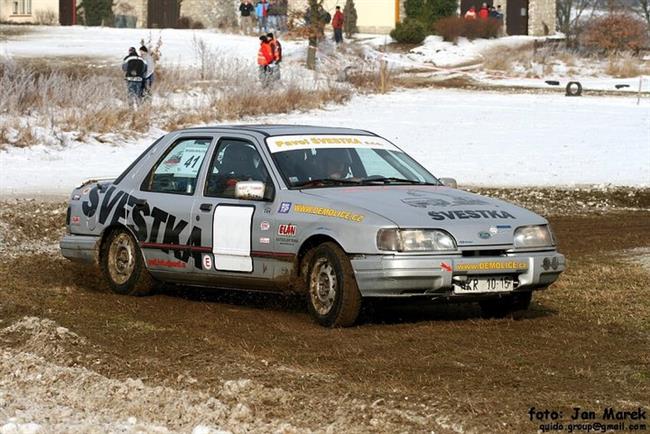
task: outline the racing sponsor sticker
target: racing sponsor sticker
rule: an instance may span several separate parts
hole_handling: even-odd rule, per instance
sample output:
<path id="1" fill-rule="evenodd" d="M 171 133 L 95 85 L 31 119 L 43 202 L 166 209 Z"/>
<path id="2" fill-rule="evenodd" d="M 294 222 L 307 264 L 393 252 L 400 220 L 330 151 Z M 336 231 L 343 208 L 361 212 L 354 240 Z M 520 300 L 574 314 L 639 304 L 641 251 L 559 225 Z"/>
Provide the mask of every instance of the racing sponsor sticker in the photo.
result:
<path id="1" fill-rule="evenodd" d="M 441 262 L 440 266 L 443 270 L 448 272 L 452 272 L 452 267 L 448 264 L 444 262 Z"/>
<path id="2" fill-rule="evenodd" d="M 260 224 L 260 230 L 263 231 L 268 231 L 270 228 L 270 223 L 267 221 L 262 221 Z"/>
<path id="3" fill-rule="evenodd" d="M 465 210 L 461 211 L 431 211 L 427 214 L 434 220 L 439 221 L 449 219 L 449 220 L 478 219 L 516 219 L 516 217 L 506 211 L 494 210 Z"/>
<path id="4" fill-rule="evenodd" d="M 209 254 L 203 254 L 202 259 L 202 261 L 203 269 L 207 270 L 211 270 L 213 265 L 212 256 Z"/>
<path id="5" fill-rule="evenodd" d="M 284 214 L 289 213 L 290 209 L 291 211 L 292 203 L 290 202 L 282 202 L 278 210 L 278 213 L 282 213 Z"/>
<path id="6" fill-rule="evenodd" d="M 296 235 L 297 233 L 297 228 L 295 225 L 291 224 L 280 224 L 278 228 L 278 230 L 277 234 L 280 236 L 286 236 L 291 237 Z"/>
<path id="7" fill-rule="evenodd" d="M 147 265 L 154 267 L 178 268 L 181 269 L 186 268 L 186 264 L 181 261 L 177 261 L 166 259 L 155 258 L 147 259 Z"/>
<path id="8" fill-rule="evenodd" d="M 270 238 L 268 237 L 261 237 L 259 240 L 260 244 L 270 244 Z"/>
<path id="9" fill-rule="evenodd" d="M 361 222 L 364 220 L 365 216 L 361 214 L 351 213 L 353 212 L 342 210 L 338 210 L 324 207 L 320 207 L 309 205 L 299 204 L 295 204 L 293 207 L 294 212 L 298 213 L 307 214 L 319 215 L 328 217 L 337 218 L 349 221 L 356 222 Z"/>
<path id="10" fill-rule="evenodd" d="M 375 148 L 399 151 L 399 149 L 385 139 L 374 136 L 350 135 L 306 135 L 300 136 L 293 135 L 289 136 L 282 136 L 270 137 L 266 139 L 267 144 L 271 153 L 303 149 L 324 148 Z"/>
<path id="11" fill-rule="evenodd" d="M 528 269 L 528 262 L 512 260 L 510 261 L 484 261 L 473 263 L 467 263 L 455 264 L 455 271 L 482 271 L 505 270 L 517 270 Z"/>
<path id="12" fill-rule="evenodd" d="M 81 221 L 80 216 L 72 216 L 70 221 L 71 225 L 80 225 Z"/>

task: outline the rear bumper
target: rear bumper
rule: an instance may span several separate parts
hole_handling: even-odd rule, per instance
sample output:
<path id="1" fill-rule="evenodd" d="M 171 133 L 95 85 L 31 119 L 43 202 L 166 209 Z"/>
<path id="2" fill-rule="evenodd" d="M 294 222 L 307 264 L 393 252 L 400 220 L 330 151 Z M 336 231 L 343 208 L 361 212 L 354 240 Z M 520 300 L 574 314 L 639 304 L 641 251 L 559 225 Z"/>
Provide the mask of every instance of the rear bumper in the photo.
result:
<path id="1" fill-rule="evenodd" d="M 99 242 L 100 238 L 95 236 L 89 236 L 68 234 L 63 237 L 59 243 L 62 255 L 66 258 L 70 260 L 87 263 L 98 263 L 98 258 Z"/>
<path id="2" fill-rule="evenodd" d="M 513 292 L 530 291 L 536 289 L 542 289 L 554 282 L 565 269 L 566 265 L 565 257 L 555 251 L 519 253 L 504 257 L 487 257 L 433 256 L 367 255 L 350 258 L 360 292 L 365 297 L 403 297 L 422 296 L 443 297 L 462 300 L 476 298 L 471 294 L 453 294 L 453 279 L 461 279 L 465 276 L 513 276 L 518 284 Z M 477 297 L 496 296 L 504 293 L 479 293 Z"/>

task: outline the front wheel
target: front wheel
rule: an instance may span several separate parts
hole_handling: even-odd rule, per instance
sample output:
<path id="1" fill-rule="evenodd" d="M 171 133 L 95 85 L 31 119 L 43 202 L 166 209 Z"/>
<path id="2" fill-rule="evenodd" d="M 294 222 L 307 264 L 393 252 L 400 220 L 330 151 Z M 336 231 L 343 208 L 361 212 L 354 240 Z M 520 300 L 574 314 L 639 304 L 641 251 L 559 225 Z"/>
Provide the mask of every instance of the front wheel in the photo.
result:
<path id="1" fill-rule="evenodd" d="M 311 256 L 307 274 L 308 302 L 310 314 L 319 324 L 328 327 L 347 327 L 353 325 L 359 314 L 361 303 L 361 297 L 349 259 L 343 250 L 336 243 L 328 242 L 317 247 Z"/>
<path id="2" fill-rule="evenodd" d="M 126 229 L 119 229 L 110 233 L 107 238 L 102 247 L 101 256 L 101 268 L 103 276 L 107 281 L 112 291 L 119 294 L 126 295 L 141 296 L 149 294 L 153 288 L 153 280 L 147 269 L 145 268 L 143 259 L 134 237 Z"/>

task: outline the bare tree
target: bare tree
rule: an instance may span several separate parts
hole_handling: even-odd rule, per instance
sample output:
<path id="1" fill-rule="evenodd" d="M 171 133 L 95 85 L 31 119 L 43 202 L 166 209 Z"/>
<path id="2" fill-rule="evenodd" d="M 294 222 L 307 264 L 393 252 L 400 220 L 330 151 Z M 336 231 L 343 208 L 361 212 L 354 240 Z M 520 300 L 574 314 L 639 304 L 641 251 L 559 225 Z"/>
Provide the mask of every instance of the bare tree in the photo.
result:
<path id="1" fill-rule="evenodd" d="M 637 8 L 638 12 L 645 20 L 648 26 L 649 32 L 650 30 L 650 0 L 637 0 L 639 1 L 639 5 Z"/>
<path id="2" fill-rule="evenodd" d="M 565 34 L 569 42 L 575 37 L 578 31 L 580 21 L 588 14 L 593 14 L 593 12 L 598 3 L 598 0 L 556 0 L 556 11 L 558 28 Z"/>

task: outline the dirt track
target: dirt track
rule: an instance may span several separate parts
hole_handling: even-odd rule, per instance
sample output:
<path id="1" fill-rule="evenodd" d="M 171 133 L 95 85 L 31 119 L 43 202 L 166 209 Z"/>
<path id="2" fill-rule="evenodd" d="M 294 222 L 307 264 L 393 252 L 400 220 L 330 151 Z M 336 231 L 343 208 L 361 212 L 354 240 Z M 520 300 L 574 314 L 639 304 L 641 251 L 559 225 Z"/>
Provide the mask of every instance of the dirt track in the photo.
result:
<path id="1" fill-rule="evenodd" d="M 630 249 L 650 246 L 650 216 L 646 193 L 639 194 L 642 199 L 603 211 L 594 200 L 583 215 L 550 217 L 561 248 L 569 260 L 569 269 L 557 284 L 534 297 L 532 310 L 511 320 L 481 320 L 476 306 L 370 305 L 359 327 L 340 330 L 323 329 L 310 322 L 302 299 L 260 294 L 227 293 L 192 289 L 166 289 L 148 298 L 121 297 L 106 292 L 94 269 L 77 267 L 60 257 L 54 244 L 61 231 L 64 214 L 63 204 L 21 201 L 2 203 L 0 214 L 0 392 L 0 425 L 36 423 L 46 432 L 160 431 L 209 432 L 209 428 L 240 432 L 535 432 L 539 425 L 528 420 L 528 407 L 558 409 L 568 414 L 574 405 L 600 411 L 607 405 L 629 410 L 650 405 L 650 274 L 635 261 Z M 558 199 L 535 198 L 537 204 L 552 210 Z M 607 203 L 620 203 L 622 194 L 614 192 Z"/>

